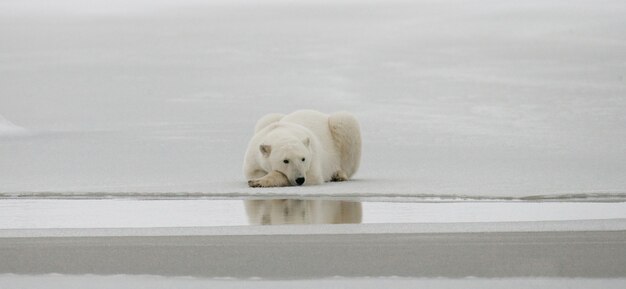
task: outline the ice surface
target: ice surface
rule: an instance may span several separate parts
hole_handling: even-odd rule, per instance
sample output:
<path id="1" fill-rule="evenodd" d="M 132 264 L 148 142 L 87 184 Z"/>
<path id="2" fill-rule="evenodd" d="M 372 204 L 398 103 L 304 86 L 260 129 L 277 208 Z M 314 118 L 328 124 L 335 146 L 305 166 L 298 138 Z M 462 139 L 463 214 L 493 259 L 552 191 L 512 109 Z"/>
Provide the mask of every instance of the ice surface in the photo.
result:
<path id="1" fill-rule="evenodd" d="M 214 238 L 237 238 L 241 241 L 251 243 L 257 236 L 274 236 L 277 242 L 282 241 L 281 236 L 287 237 L 296 236 L 309 236 L 312 243 L 315 238 L 322 243 L 326 236 L 336 235 L 357 242 L 364 239 L 371 240 L 378 238 L 387 238 L 384 243 L 387 246 L 392 246 L 403 240 L 409 234 L 425 236 L 435 234 L 452 234 L 451 240 L 471 236 L 481 236 L 487 239 L 491 236 L 508 235 L 523 235 L 531 240 L 543 234 L 556 234 L 574 232 L 581 238 L 588 235 L 595 235 L 599 238 L 608 238 L 613 235 L 622 236 L 613 243 L 621 244 L 625 242 L 623 236 L 626 231 L 626 219 L 578 220 L 503 222 L 462 222 L 402 223 L 336 224 L 253 226 L 196 226 L 192 223 L 187 226 L 169 227 L 134 227 L 129 225 L 138 224 L 132 221 L 117 228 L 108 228 L 97 226 L 86 228 L 67 228 L 63 226 L 56 228 L 47 228 L 43 226 L 36 226 L 15 228 L 10 226 L 6 229 L 0 230 L 0 241 L 14 241 L 18 238 L 28 238 L 43 243 L 47 243 L 56 238 L 99 238 L 105 245 L 108 238 L 123 240 L 130 238 L 128 242 L 134 242 L 138 245 L 143 245 L 152 238 L 170 237 L 174 239 L 199 237 Z M 79 242 L 74 242 L 71 246 L 76 246 Z M 622 257 L 626 256 L 620 253 L 617 257 Z"/>
<path id="2" fill-rule="evenodd" d="M 519 288 L 545 288 L 556 289 L 561 288 L 576 289 L 601 288 L 606 289 L 626 287 L 626 279 L 591 279 L 577 278 L 573 279 L 553 278 L 514 278 L 504 279 L 482 278 L 461 278 L 457 279 L 435 278 L 395 278 L 391 277 L 359 278 L 331 278 L 308 280 L 275 280 L 216 278 L 212 279 L 185 277 L 170 277 L 143 275 L 117 275 L 109 276 L 87 275 L 67 275 L 55 274 L 28 276 L 23 275 L 5 274 L 0 276 L 0 286 L 10 288 L 64 288 L 68 289 L 89 287 L 94 289 L 101 288 L 207 288 L 253 288 L 257 289 L 270 288 L 400 288 L 461 288 L 465 289 L 476 288 L 512 289 Z"/>
<path id="3" fill-rule="evenodd" d="M 111 275 L 115 274 L 246 278 L 259 277 L 266 279 L 316 279 L 340 276 L 355 278 L 367 276 L 397 276 L 417 278 L 461 278 L 465 277 L 492 278 L 546 277 L 561 278 L 626 278 L 626 233 L 623 220 L 603 221 L 577 221 L 514 223 L 414 224 L 365 224 L 298 226 L 294 225 L 272 226 L 183 228 L 0 230 L 0 274 L 37 274 L 56 273 L 76 275 L 85 274 Z"/>
<path id="4" fill-rule="evenodd" d="M 158 193 L 164 198 L 209 195 L 368 195 L 415 196 L 424 200 L 545 199 L 626 200 L 626 17 L 626 4 L 622 1 L 482 1 L 473 3 L 457 0 L 435 1 L 176 1 L 6 1 L 0 1 L 0 136 L 0 192 L 6 197 L 25 195 L 119 197 Z M 326 111 L 351 110 L 361 121 L 364 144 L 362 167 L 352 182 L 311 187 L 263 190 L 247 188 L 241 172 L 242 157 L 256 119 L 269 112 L 288 112 L 302 107 Z M 15 136 L 12 123 L 30 132 Z"/>

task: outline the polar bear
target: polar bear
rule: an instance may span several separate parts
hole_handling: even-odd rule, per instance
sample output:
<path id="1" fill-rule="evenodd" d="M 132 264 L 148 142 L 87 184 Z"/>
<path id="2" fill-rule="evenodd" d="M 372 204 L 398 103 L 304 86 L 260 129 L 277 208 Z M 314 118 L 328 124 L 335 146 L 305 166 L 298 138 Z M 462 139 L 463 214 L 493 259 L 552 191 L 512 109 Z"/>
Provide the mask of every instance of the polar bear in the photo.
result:
<path id="1" fill-rule="evenodd" d="M 329 115 L 311 110 L 300 110 L 287 115 L 279 114 L 269 114 L 261 118 L 255 126 L 255 133 L 250 142 L 244 159 L 243 170 L 250 187 L 270 187 L 310 185 L 315 185 L 330 181 L 344 181 L 352 177 L 359 167 L 361 152 L 361 140 L 359 124 L 354 116 L 346 112 L 340 112 Z"/>

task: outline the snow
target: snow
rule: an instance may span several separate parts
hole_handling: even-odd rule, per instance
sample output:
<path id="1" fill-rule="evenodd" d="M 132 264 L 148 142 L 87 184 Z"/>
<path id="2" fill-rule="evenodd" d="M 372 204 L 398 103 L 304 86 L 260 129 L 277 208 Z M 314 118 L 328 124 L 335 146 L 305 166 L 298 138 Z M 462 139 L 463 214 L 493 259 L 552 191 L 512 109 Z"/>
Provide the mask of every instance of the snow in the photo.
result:
<path id="1" fill-rule="evenodd" d="M 0 1 L 0 154 L 0 197 L 137 197 L 184 198 L 188 197 L 277 195 L 298 196 L 407 196 L 427 201 L 492 200 L 575 200 L 626 201 L 626 41 L 626 4 L 622 1 L 483 1 L 471 4 L 461 0 L 431 1 L 190 1 L 79 1 Z M 352 182 L 303 188 L 247 189 L 241 170 L 243 154 L 256 119 L 269 112 L 289 112 L 302 107 L 326 111 L 351 110 L 361 121 L 364 143 L 363 165 Z M 30 133 L 14 135 L 14 124 Z"/>
<path id="2" fill-rule="evenodd" d="M 505 289 L 526 288 L 566 288 L 571 289 L 586 288 L 623 288 L 626 284 L 626 279 L 595 279 L 529 278 L 494 279 L 484 278 L 465 278 L 455 279 L 433 278 L 342 278 L 338 277 L 334 278 L 307 280 L 277 280 L 216 278 L 212 279 L 185 277 L 170 277 L 143 275 L 119 275 L 107 276 L 85 275 L 68 275 L 54 274 L 30 276 L 7 274 L 0 276 L 0 286 L 10 288 L 84 288 L 88 286 L 93 289 L 102 288 L 225 288 L 320 288 L 459 288 L 469 289 L 474 288 L 501 288 Z"/>
<path id="3" fill-rule="evenodd" d="M 7 138 L 13 136 L 21 135 L 26 133 L 25 129 L 14 124 L 5 119 L 0 114 L 0 138 Z"/>

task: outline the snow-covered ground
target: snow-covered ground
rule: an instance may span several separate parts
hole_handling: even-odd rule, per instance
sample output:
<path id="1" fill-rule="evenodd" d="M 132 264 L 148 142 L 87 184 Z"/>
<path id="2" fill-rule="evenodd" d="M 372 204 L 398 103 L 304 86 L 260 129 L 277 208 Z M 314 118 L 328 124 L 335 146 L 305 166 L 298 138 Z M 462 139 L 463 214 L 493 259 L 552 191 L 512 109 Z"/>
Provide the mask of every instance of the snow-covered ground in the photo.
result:
<path id="1" fill-rule="evenodd" d="M 100 192 L 126 196 L 160 192 L 162 197 L 228 194 L 345 195 L 413 195 L 427 200 L 571 198 L 613 200 L 626 200 L 626 17 L 626 4 L 620 0 L 596 1 L 326 1 L 85 1 L 1 0 L 0 5 L 0 191 L 4 197 L 38 193 L 87 195 Z M 305 188 L 262 190 L 247 188 L 241 170 L 242 157 L 256 119 L 269 112 L 288 112 L 302 107 L 325 111 L 350 110 L 361 120 L 364 142 L 363 165 L 353 182 Z"/>

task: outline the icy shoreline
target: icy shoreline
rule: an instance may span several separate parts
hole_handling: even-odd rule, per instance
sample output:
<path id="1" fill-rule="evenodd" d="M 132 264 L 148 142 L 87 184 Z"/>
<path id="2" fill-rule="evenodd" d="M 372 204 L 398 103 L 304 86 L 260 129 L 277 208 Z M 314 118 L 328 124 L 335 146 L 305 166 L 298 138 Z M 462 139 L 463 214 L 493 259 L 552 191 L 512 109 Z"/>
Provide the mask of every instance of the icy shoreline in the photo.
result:
<path id="1" fill-rule="evenodd" d="M 358 192 L 337 192 L 331 188 L 308 188 L 299 187 L 295 188 L 263 189 L 248 189 L 246 193 L 241 191 L 209 192 L 188 192 L 180 191 L 158 192 L 138 192 L 134 191 L 122 192 L 0 192 L 0 199 L 63 199 L 68 200 L 75 199 L 94 200 L 119 199 L 142 200 L 193 200 L 212 199 L 216 200 L 227 199 L 261 199 L 268 198 L 301 199 L 314 199 L 318 198 L 342 200 L 357 200 L 436 203 L 445 202 L 626 202 L 626 193 L 617 192 L 561 194 L 533 195 L 513 197 L 496 195 L 460 195 L 400 193 L 396 192 L 392 193 L 378 192 L 366 193 Z"/>

